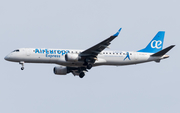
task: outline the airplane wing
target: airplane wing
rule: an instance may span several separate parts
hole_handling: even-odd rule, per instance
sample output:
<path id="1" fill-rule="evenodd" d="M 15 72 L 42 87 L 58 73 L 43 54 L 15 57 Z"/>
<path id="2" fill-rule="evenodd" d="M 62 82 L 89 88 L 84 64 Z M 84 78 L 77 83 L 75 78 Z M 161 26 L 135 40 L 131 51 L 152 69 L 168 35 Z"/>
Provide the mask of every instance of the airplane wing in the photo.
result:
<path id="1" fill-rule="evenodd" d="M 120 28 L 117 33 L 113 35 L 101 42 L 88 49 L 84 51 L 79 54 L 80 57 L 95 57 L 95 59 L 97 55 L 111 44 L 110 42 L 118 36 L 122 28 Z"/>

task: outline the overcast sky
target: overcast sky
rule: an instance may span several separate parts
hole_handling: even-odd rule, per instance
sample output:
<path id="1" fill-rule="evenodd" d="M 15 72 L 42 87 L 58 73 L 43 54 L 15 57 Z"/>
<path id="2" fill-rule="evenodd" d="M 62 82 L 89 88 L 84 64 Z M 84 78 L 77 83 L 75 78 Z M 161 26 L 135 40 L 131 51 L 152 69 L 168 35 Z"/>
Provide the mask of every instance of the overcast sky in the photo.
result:
<path id="1" fill-rule="evenodd" d="M 180 42 L 180 18 L 179 14 L 180 8 L 180 4 L 179 0 L 150 0 L 148 1 L 142 0 L 67 0 L 28 0 L 0 0 L 0 46 L 1 48 L 0 63 L 1 72 L 0 77 L 0 112 L 3 113 L 121 113 L 180 113 L 180 82 L 179 61 L 180 50 L 179 46 Z M 116 32 L 122 26 L 121 34 L 110 44 L 110 49 L 136 51 L 145 47 L 158 31 L 165 31 L 165 36 L 164 47 L 174 44 L 177 46 L 169 52 L 170 58 L 163 60 L 159 63 L 153 62 L 128 66 L 103 66 L 92 68 L 83 79 L 81 79 L 70 74 L 63 76 L 54 75 L 53 69 L 56 64 L 25 64 L 25 71 L 20 70 L 21 66 L 17 63 L 8 62 L 4 60 L 5 56 L 15 49 L 24 47 L 45 48 L 53 48 L 86 49 L 94 45 L 107 38 Z"/>

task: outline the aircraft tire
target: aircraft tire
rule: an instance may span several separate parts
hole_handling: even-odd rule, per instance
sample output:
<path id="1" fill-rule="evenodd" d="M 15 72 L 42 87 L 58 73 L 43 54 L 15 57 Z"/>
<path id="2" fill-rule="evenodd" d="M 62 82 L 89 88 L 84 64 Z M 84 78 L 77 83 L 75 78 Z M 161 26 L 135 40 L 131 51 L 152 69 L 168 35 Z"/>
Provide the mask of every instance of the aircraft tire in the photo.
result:
<path id="1" fill-rule="evenodd" d="M 87 67 L 87 69 L 91 69 L 92 68 L 92 64 L 88 64 Z"/>
<path id="2" fill-rule="evenodd" d="M 84 71 L 83 73 L 82 71 L 79 75 L 80 78 L 83 78 L 85 75 Z"/>
<path id="3" fill-rule="evenodd" d="M 21 67 L 21 70 L 24 70 L 24 67 Z"/>

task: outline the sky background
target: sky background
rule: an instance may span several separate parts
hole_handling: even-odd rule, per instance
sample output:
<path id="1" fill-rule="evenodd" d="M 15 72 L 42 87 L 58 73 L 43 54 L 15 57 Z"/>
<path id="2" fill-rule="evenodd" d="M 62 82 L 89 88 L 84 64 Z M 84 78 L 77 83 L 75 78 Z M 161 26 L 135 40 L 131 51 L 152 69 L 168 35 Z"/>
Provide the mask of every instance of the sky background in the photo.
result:
<path id="1" fill-rule="evenodd" d="M 180 4 L 179 0 L 150 0 L 148 1 L 142 0 L 68 0 L 64 1 L 60 0 L 0 0 L 0 46 L 1 50 L 0 61 L 0 112 L 3 113 L 121 113 L 180 113 L 180 83 L 179 60 L 180 50 L 179 46 L 180 42 L 179 34 L 180 28 Z M 94 45 L 107 38 L 116 32 L 122 26 L 121 32 L 117 38 L 111 42 L 110 48 L 115 50 L 136 51 L 145 47 L 156 34 L 157 32 L 162 30 L 166 32 L 165 36 L 164 47 L 174 44 L 177 46 L 169 52 L 170 58 L 163 60 L 159 63 L 153 62 L 128 66 L 105 66 L 95 67 L 89 71 L 83 79 L 81 79 L 70 74 L 63 76 L 54 75 L 53 69 L 56 64 L 25 64 L 25 71 L 20 70 L 21 66 L 17 63 L 8 62 L 4 60 L 5 56 L 15 49 L 20 48 L 51 48 L 86 49 Z"/>

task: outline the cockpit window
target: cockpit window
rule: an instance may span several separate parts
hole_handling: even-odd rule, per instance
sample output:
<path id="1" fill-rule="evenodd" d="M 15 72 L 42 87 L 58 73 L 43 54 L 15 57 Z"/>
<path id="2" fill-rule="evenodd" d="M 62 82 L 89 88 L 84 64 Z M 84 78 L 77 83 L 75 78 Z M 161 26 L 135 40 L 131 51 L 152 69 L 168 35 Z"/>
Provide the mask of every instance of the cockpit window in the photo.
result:
<path id="1" fill-rule="evenodd" d="M 19 52 L 19 49 L 15 50 L 12 52 Z"/>

